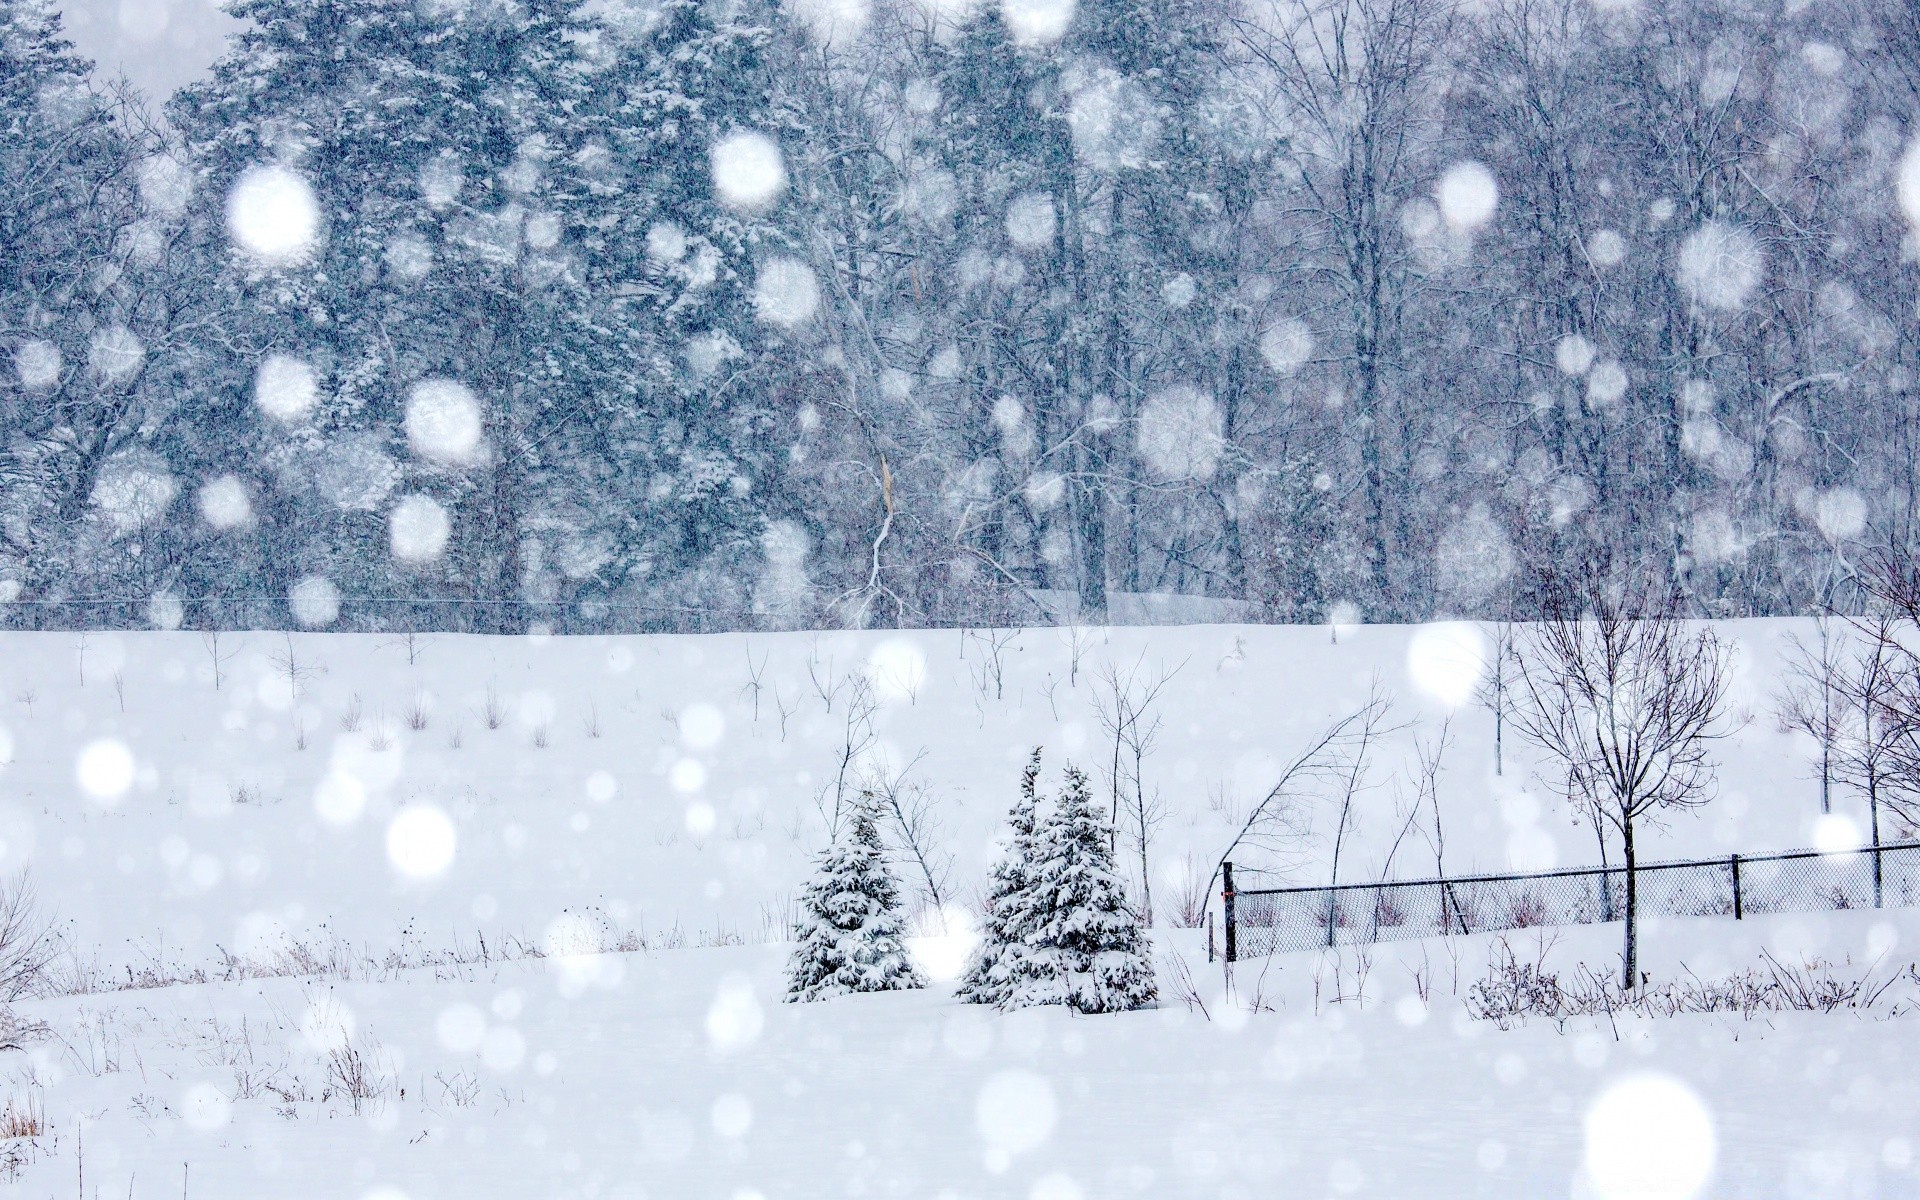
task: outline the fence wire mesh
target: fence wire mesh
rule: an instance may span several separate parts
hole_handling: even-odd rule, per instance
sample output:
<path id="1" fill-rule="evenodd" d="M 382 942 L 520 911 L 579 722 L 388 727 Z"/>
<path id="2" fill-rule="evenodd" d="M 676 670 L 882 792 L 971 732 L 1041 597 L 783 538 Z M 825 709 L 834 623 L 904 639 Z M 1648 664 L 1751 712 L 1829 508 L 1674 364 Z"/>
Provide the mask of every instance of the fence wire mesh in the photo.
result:
<path id="1" fill-rule="evenodd" d="M 1237 889 L 1230 911 L 1237 958 L 1345 944 L 1610 921 L 1624 917 L 1627 887 L 1623 867 L 1308 887 Z M 1802 851 L 1709 860 L 1640 864 L 1634 872 L 1639 916 L 1722 916 L 1920 905 L 1920 841 L 1838 852 Z"/>

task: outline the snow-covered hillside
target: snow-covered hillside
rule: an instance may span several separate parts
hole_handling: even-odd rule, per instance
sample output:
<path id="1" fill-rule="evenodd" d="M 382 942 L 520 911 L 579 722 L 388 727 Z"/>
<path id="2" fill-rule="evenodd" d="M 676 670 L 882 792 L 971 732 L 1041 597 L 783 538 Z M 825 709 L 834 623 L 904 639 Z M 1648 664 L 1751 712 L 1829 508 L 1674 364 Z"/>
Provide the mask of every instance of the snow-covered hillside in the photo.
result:
<path id="1" fill-rule="evenodd" d="M 1341 877 L 1377 876 L 1413 787 L 1410 753 L 1452 721 L 1439 781 L 1449 871 L 1574 865 L 1594 858 L 1592 834 L 1538 781 L 1510 730 L 1496 777 L 1491 713 L 1474 699 L 1480 633 L 1469 629 L 1219 627 L 592 639 L 243 635 L 0 635 L 0 867 L 28 871 L 94 986 L 222 974 L 223 951 L 275 971 L 303 953 L 336 960 L 331 973 L 102 991 L 17 1005 L 47 1033 L 0 1060 L 7 1096 L 41 1123 L 14 1186 L 25 1196 L 248 1197 L 814 1197 L 1587 1196 L 1837 1197 L 1920 1195 L 1911 1114 L 1920 1109 L 1903 967 L 1920 944 L 1920 917 L 1904 912 L 1648 921 L 1645 963 L 1657 979 L 1735 975 L 1776 957 L 1897 985 L 1871 1010 L 1522 1021 L 1510 1030 L 1468 1017 L 1466 998 L 1505 949 L 1557 972 L 1616 969 L 1618 926 L 1460 938 L 1240 963 L 1232 995 L 1199 930 L 1167 929 L 1179 895 L 1202 883 L 1240 820 L 1314 734 L 1382 688 L 1397 726 L 1375 757 Z M 782 1005 L 784 934 L 855 726 L 849 779 L 899 776 L 923 787 L 945 899 L 957 915 L 975 903 L 1025 757 L 1035 744 L 1105 780 L 1113 749 L 1100 714 L 1115 677 L 1166 681 L 1147 714 L 1162 723 L 1140 771 L 1165 811 L 1152 846 L 1161 1008 L 1089 1019 L 1054 1010 L 996 1014 L 951 999 L 965 935 L 915 940 L 930 991 Z M 1734 733 L 1718 746 L 1719 798 L 1647 838 L 1648 858 L 1760 850 L 1825 841 L 1809 743 L 1780 732 L 1771 703 L 1791 622 L 1725 625 L 1735 646 Z M 1308 882 L 1325 879 L 1332 796 L 1308 802 L 1297 839 L 1238 861 Z M 1392 873 L 1430 871 L 1431 845 L 1410 833 Z"/>
<path id="2" fill-rule="evenodd" d="M 1394 732 L 1375 757 L 1343 880 L 1376 878 L 1412 788 L 1411 748 L 1452 720 L 1439 781 L 1449 871 L 1567 866 L 1596 861 L 1593 835 L 1533 774 L 1528 749 L 1507 731 L 1504 775 L 1494 775 L 1493 716 L 1473 699 L 1480 633 L 1466 626 L 1317 628 L 1241 626 L 570 639 L 221 634 L 0 634 L 0 870 L 29 868 L 50 906 L 109 961 L 206 956 L 324 932 L 379 948 L 412 931 L 434 942 L 479 933 L 539 938 L 567 912 L 657 941 L 677 928 L 686 942 L 776 936 L 825 826 L 853 727 L 848 779 L 900 775 L 925 788 L 955 904 L 976 895 L 1029 750 L 1044 745 L 1052 770 L 1073 760 L 1104 784 L 1114 749 L 1100 717 L 1115 671 L 1139 694 L 1167 679 L 1145 719 L 1162 723 L 1140 771 L 1165 812 L 1150 853 L 1158 909 L 1208 875 L 1242 816 L 1329 721 L 1359 706 L 1376 684 L 1392 697 Z M 1811 741 L 1781 732 L 1772 705 L 1790 621 L 1734 622 L 1733 736 L 1718 745 L 1719 798 L 1645 838 L 1646 859 L 1811 845 L 1819 813 Z M 1240 854 L 1243 866 L 1284 868 L 1298 882 L 1324 882 L 1332 821 L 1329 798 L 1306 807 L 1307 833 L 1280 852 Z M 1428 842 L 1409 834 L 1392 867 L 1403 878 L 1432 873 Z M 861 691 L 872 693 L 870 746 L 859 713 Z"/>

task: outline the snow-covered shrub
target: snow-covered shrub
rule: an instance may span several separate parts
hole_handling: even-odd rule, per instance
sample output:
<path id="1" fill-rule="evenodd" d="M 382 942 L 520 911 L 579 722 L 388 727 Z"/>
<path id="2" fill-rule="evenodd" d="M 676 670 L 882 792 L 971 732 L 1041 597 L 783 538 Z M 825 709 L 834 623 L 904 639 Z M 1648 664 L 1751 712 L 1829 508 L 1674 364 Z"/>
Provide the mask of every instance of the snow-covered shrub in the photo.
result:
<path id="1" fill-rule="evenodd" d="M 871 795 L 860 796 L 832 846 L 820 856 L 815 875 L 802 896 L 802 917 L 796 927 L 798 941 L 789 963 L 788 1002 L 821 1000 L 844 994 L 926 987 L 926 980 L 909 958 L 902 937 L 898 884 L 893 877 L 877 830 L 877 815 Z"/>

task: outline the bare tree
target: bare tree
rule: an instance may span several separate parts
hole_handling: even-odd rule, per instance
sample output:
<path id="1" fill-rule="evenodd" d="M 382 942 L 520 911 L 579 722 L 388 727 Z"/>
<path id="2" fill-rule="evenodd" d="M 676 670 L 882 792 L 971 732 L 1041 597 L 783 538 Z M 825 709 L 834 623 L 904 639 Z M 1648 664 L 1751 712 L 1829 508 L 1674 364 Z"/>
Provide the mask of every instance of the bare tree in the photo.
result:
<path id="1" fill-rule="evenodd" d="M 1278 779 L 1265 795 L 1253 805 L 1215 864 L 1207 885 L 1209 893 L 1221 874 L 1221 864 L 1231 861 L 1241 848 L 1257 848 L 1272 854 L 1286 854 L 1293 851 L 1306 831 L 1302 807 L 1314 784 L 1338 776 L 1341 767 L 1366 738 L 1375 736 L 1385 717 L 1386 700 L 1374 691 L 1361 706 L 1333 720 L 1281 771 Z"/>
<path id="2" fill-rule="evenodd" d="M 1856 622 L 1866 635 L 1858 652 L 1838 670 L 1832 687 L 1842 712 L 1835 721 L 1831 757 L 1822 765 L 1831 772 L 1832 780 L 1859 793 L 1868 807 L 1875 908 L 1881 907 L 1883 896 L 1882 862 L 1878 849 L 1882 842 L 1882 809 L 1890 800 L 1904 817 L 1909 810 L 1896 799 L 1905 780 L 1901 767 L 1905 697 L 1915 692 L 1907 677 L 1914 667 L 1905 660 L 1895 617 L 1883 609 Z"/>
<path id="3" fill-rule="evenodd" d="M 1814 738 L 1819 748 L 1820 801 L 1822 814 L 1831 812 L 1831 789 L 1835 748 L 1840 736 L 1845 668 L 1844 649 L 1828 616 L 1816 617 L 1816 636 L 1810 645 L 1794 634 L 1787 637 L 1791 649 L 1782 686 L 1776 697 L 1776 711 L 1784 728 L 1801 730 Z"/>
<path id="4" fill-rule="evenodd" d="M 828 695 L 831 704 L 831 695 L 844 691 L 846 699 L 843 709 L 843 734 L 836 752 L 836 770 L 829 833 L 836 836 L 850 783 L 861 761 L 879 738 L 873 722 L 879 706 L 870 682 L 862 673 L 847 675 Z"/>
<path id="5" fill-rule="evenodd" d="M 1715 773 L 1708 746 L 1728 732 L 1721 716 L 1727 692 L 1729 653 L 1710 629 L 1691 631 L 1679 616 L 1678 595 L 1669 583 L 1637 570 L 1612 571 L 1600 560 L 1574 577 L 1549 576 L 1541 589 L 1545 619 L 1524 629 L 1519 640 L 1515 729 L 1563 767 L 1571 800 L 1604 821 L 1621 839 L 1626 878 L 1623 987 L 1637 988 L 1636 833 L 1646 822 L 1666 812 L 1697 807 L 1711 800 Z"/>
<path id="6" fill-rule="evenodd" d="M 946 905 L 951 895 L 948 881 L 952 866 L 952 856 L 939 848 L 943 831 L 931 787 L 909 777 L 925 756 L 924 750 L 896 771 L 876 762 L 861 789 L 872 800 L 877 811 L 892 824 L 902 852 L 912 860 L 920 876 L 923 904 L 937 912 Z"/>
<path id="7" fill-rule="evenodd" d="M 1482 680 L 1478 689 L 1478 699 L 1492 714 L 1494 722 L 1495 775 L 1504 775 L 1504 732 L 1512 682 L 1513 655 L 1515 640 L 1515 625 L 1510 621 L 1502 620 L 1494 623 L 1488 675 Z"/>
<path id="8" fill-rule="evenodd" d="M 1143 920 L 1151 928 L 1153 918 L 1149 856 L 1152 831 L 1164 815 L 1156 795 L 1144 787 L 1144 760 L 1156 740 L 1162 721 L 1152 710 L 1162 691 L 1181 668 L 1158 668 L 1143 677 L 1139 663 L 1124 671 L 1109 663 L 1101 669 L 1095 705 L 1099 721 L 1110 739 L 1111 751 L 1108 773 L 1111 791 L 1110 850 L 1115 850 L 1123 809 L 1129 821 L 1138 859 Z"/>

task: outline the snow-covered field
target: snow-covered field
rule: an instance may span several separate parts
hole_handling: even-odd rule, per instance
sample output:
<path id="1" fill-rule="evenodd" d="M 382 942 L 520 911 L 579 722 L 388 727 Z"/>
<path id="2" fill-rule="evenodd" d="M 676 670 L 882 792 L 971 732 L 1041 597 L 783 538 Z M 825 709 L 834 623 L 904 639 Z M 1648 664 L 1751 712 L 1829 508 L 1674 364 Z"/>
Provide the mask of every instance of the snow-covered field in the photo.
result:
<path id="1" fill-rule="evenodd" d="M 46 1129 L 14 1187 L 31 1196 L 795 1196 L 1915 1196 L 1916 1022 L 1888 1004 L 1863 1014 L 1584 1019 L 1505 1030 L 1467 1018 L 1461 1000 L 1495 948 L 1485 937 L 1241 964 L 1231 998 L 1198 933 L 1163 929 L 1174 896 L 1208 873 L 1241 817 L 1315 732 L 1382 686 L 1404 724 L 1378 754 L 1342 879 L 1376 876 L 1412 788 L 1407 755 L 1453 718 L 1439 783 L 1449 871 L 1579 864 L 1593 859 L 1592 834 L 1538 784 L 1512 736 L 1495 777 L 1492 716 L 1474 701 L 1461 629 L 1197 627 L 592 639 L 241 635 L 0 634 L 0 869 L 26 870 L 100 986 L 134 975 L 216 974 L 223 950 L 260 964 L 297 947 L 441 965 L 103 992 L 20 1004 L 56 1036 L 0 1058 L 8 1094 L 42 1114 Z M 1159 1010 L 1086 1019 L 1051 1010 L 998 1015 L 953 1002 L 949 987 L 801 1006 L 780 1004 L 783 933 L 866 689 L 874 738 L 852 770 L 911 771 L 938 822 L 950 904 L 973 901 L 1030 747 L 1103 773 L 1112 749 L 1098 712 L 1111 671 L 1169 679 L 1150 713 L 1163 722 L 1141 772 L 1167 812 L 1152 845 L 1164 1004 Z M 1648 858 L 1809 845 L 1820 813 L 1808 742 L 1780 732 L 1771 705 L 1789 622 L 1736 623 L 1735 733 L 1719 746 L 1720 797 L 1646 839 Z M 1649 923 L 1647 964 L 1656 977 L 1745 971 L 1761 949 L 1885 975 L 1920 954 L 1920 919 L 1895 912 Z M 1324 880 L 1332 813 L 1320 806 L 1286 859 L 1235 858 Z M 1547 961 L 1608 967 L 1618 929 L 1562 930 Z M 1703 1188 L 1621 1189 L 1646 1164 L 1671 1183 L 1705 1171 Z M 1408 877 L 1430 871 L 1433 851 L 1416 835 L 1391 868 Z M 955 939 L 917 942 L 933 974 L 953 974 Z M 1175 959 L 1188 963 L 1206 1012 L 1179 1000 Z M 513 938 L 556 955 L 497 962 Z"/>

